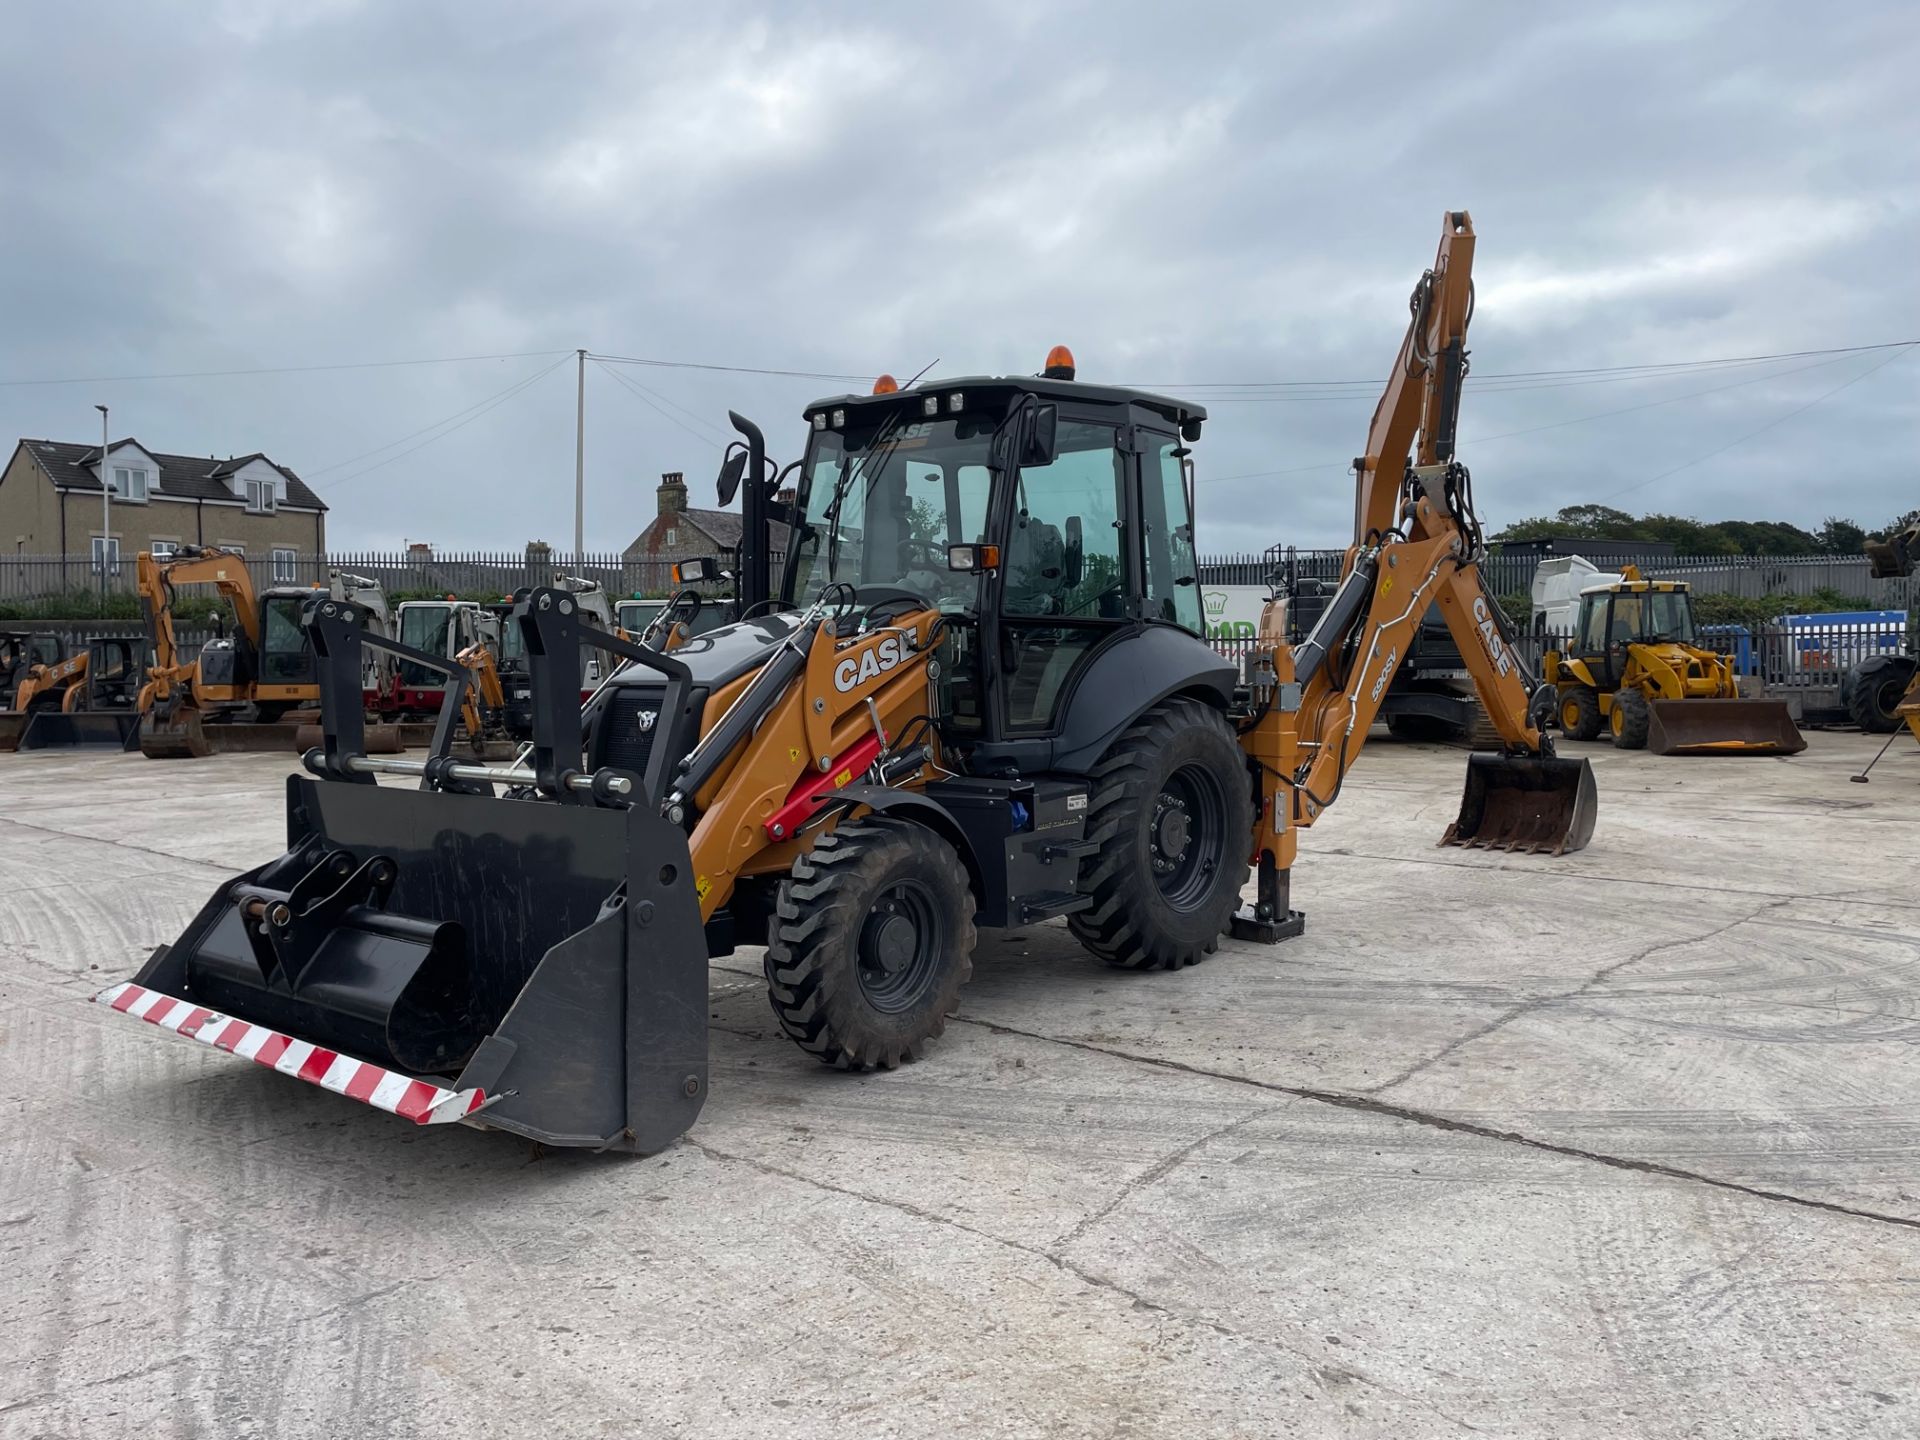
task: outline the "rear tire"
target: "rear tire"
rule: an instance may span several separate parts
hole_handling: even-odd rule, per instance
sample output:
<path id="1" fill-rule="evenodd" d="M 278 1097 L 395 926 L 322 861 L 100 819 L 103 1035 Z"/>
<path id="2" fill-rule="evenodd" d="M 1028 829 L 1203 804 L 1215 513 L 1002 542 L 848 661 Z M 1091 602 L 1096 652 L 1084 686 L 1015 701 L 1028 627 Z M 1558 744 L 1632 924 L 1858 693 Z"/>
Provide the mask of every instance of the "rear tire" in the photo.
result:
<path id="1" fill-rule="evenodd" d="M 1131 969 L 1178 968 L 1195 964 L 1213 951 L 1238 906 L 1252 828 L 1252 805 L 1245 758 L 1224 716 L 1203 703 L 1179 698 L 1152 709 L 1119 738 L 1095 767 L 1086 831 L 1099 850 L 1082 862 L 1078 889 L 1095 900 L 1091 908 L 1068 917 L 1070 930 L 1088 950 L 1112 966 Z"/>
<path id="2" fill-rule="evenodd" d="M 1600 708 L 1598 694 L 1592 687 L 1581 685 L 1562 691 L 1559 707 L 1559 717 L 1562 730 L 1570 740 L 1589 741 L 1597 738 L 1605 724 Z"/>
<path id="3" fill-rule="evenodd" d="M 1845 699 L 1849 715 L 1855 725 L 1867 733 L 1888 734 L 1896 730 L 1903 721 L 1893 713 L 1915 675 L 1916 662 L 1905 657 L 1875 656 L 1860 663 L 1848 677 Z"/>
<path id="4" fill-rule="evenodd" d="M 975 905 L 965 869 L 951 845 L 922 825 L 877 815 L 839 825 L 799 858 L 778 887 L 764 964 L 772 1008 L 786 1034 L 820 1062 L 843 1070 L 890 1069 L 917 1058 L 940 1032 L 971 972 Z"/>
<path id="5" fill-rule="evenodd" d="M 1647 698 L 1639 690 L 1627 689 L 1615 693 L 1609 718 L 1614 746 L 1623 749 L 1644 749 L 1647 744 L 1651 719 L 1651 712 Z"/>

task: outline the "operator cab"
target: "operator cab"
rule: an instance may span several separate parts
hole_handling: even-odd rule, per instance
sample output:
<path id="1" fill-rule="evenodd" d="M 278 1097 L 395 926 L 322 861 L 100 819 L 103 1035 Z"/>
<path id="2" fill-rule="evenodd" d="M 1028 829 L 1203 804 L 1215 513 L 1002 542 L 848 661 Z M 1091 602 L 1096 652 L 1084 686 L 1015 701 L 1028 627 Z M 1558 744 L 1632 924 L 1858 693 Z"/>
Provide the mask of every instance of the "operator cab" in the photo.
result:
<path id="1" fill-rule="evenodd" d="M 1694 645 L 1695 631 L 1688 587 L 1681 582 L 1628 579 L 1582 590 L 1576 633 L 1575 653 L 1589 665 L 1601 686 L 1616 687 L 1627 670 L 1629 646 L 1660 644 Z"/>
<path id="2" fill-rule="evenodd" d="M 1197 639 L 1205 634 L 1194 554 L 1187 442 L 1197 439 L 1206 411 L 1196 405 L 1138 391 L 1074 383 L 1072 357 L 1060 346 L 1041 377 L 963 377 L 898 389 L 884 376 L 872 395 L 835 397 L 807 407 L 808 442 L 795 485 L 797 520 L 778 594 L 786 604 L 803 606 L 838 588 L 858 612 L 895 601 L 936 607 L 946 616 L 939 710 L 948 731 L 986 741 L 1053 733 L 1081 674 L 1103 647 L 1146 626 L 1174 626 Z"/>

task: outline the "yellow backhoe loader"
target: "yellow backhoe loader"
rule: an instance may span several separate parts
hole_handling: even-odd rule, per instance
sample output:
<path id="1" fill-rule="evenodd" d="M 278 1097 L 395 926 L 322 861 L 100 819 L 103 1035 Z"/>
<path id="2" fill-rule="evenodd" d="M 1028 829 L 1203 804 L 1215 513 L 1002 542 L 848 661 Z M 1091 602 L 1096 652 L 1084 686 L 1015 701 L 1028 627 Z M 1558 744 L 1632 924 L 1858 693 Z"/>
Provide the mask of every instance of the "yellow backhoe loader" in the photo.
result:
<path id="1" fill-rule="evenodd" d="M 1244 674 L 1206 645 L 1194 559 L 1189 457 L 1207 416 L 1192 401 L 1080 382 L 1063 346 L 1037 376 L 976 376 L 832 397 L 809 406 L 792 545 L 776 585 L 753 534 L 782 473 L 748 420 L 721 473 L 722 500 L 745 487 L 743 618 L 664 649 L 582 623 L 577 596 L 535 588 L 512 611 L 530 670 L 532 742 L 514 765 L 463 764 L 447 747 L 472 671 L 449 661 L 437 743 L 425 761 L 368 756 L 356 684 L 366 647 L 432 659 L 371 631 L 359 606 L 320 596 L 304 612 L 322 687 L 323 738 L 288 784 L 288 852 L 220 887 L 182 936 L 97 999 L 118 1012 L 421 1123 L 460 1121 L 553 1144 L 652 1152 L 691 1126 L 706 1098 L 708 960 L 759 945 L 775 1020 L 806 1053 L 839 1069 L 889 1068 L 925 1054 L 969 976 L 977 930 L 1062 918 L 1093 957 L 1119 968 L 1177 970 L 1205 959 L 1227 933 L 1257 944 L 1300 933 L 1288 885 L 1299 836 L 1336 802 L 1420 616 L 1439 605 L 1504 746 L 1471 758 L 1459 815 L 1441 842 L 1560 854 L 1588 843 L 1597 805 L 1587 762 L 1557 758 L 1542 728 L 1554 696 L 1527 676 L 1478 570 L 1483 551 L 1468 473 L 1453 453 L 1470 303 L 1471 223 L 1451 212 L 1357 467 L 1355 530 L 1342 581 L 1304 642 L 1288 644 L 1283 601 L 1270 602 Z M 582 643 L 627 662 L 581 706 Z"/>
<path id="2" fill-rule="evenodd" d="M 1647 749 L 1658 755 L 1747 754 L 1786 755 L 1807 748 L 1784 701 L 1742 698 L 1730 658 L 1696 645 L 1689 587 L 1683 582 L 1645 579 L 1636 566 L 1627 565 L 1618 580 L 1583 589 L 1572 646 L 1545 655 L 1544 674 L 1557 691 L 1560 725 L 1570 739 L 1592 740 L 1606 730 L 1618 748 Z"/>

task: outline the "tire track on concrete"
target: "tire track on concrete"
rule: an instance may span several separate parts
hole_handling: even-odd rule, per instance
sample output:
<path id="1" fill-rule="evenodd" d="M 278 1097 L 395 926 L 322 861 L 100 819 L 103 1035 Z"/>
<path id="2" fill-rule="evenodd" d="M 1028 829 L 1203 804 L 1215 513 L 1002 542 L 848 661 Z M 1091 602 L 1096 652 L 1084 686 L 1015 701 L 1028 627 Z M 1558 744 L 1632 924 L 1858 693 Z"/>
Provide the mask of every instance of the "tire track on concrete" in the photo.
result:
<path id="1" fill-rule="evenodd" d="M 1430 1414 L 1469 1433 L 1484 1433 L 1477 1427 L 1436 1407 L 1429 1399 L 1398 1390 L 1350 1366 L 1330 1364 L 1271 1335 L 1250 1334 L 1203 1315 L 1175 1309 L 1077 1263 L 1061 1254 L 993 1233 L 904 1200 L 897 1200 L 826 1181 L 748 1156 L 723 1151 L 689 1134 L 680 1142 L 715 1161 L 742 1165 L 763 1175 L 772 1176 L 858 1202 L 879 1206 L 919 1221 L 957 1230 L 984 1242 L 1028 1256 L 1084 1284 L 1123 1299 L 1137 1309 L 1186 1327 L 1203 1329 L 1215 1335 L 1244 1344 L 1276 1350 L 1295 1360 L 1325 1390 L 1346 1382 L 1356 1382 Z M 1246 1123 L 1256 1116 L 1246 1116 L 1227 1129 Z"/>
<path id="2" fill-rule="evenodd" d="M 161 858 L 177 865 L 187 865 L 219 871 L 230 878 L 239 871 L 251 867 L 244 865 L 234 866 L 222 862 L 202 860 L 110 837 L 67 831 L 22 820 L 16 815 L 0 816 L 0 821 L 19 828 L 66 840 L 95 843 Z"/>
<path id="3" fill-rule="evenodd" d="M 1395 1103 L 1366 1093 L 1335 1091 L 1263 1080 L 1065 1037 L 1053 1036 L 955 1014 L 951 1020 L 989 1031 L 1090 1052 L 1163 1070 L 1232 1083 L 1329 1106 L 1604 1166 L 1613 1169 L 1689 1183 L 1796 1207 L 1920 1232 L 1920 1220 L 1758 1187 L 1659 1162 L 1589 1150 Z"/>
<path id="4" fill-rule="evenodd" d="M 1560 993 L 1537 996 L 1517 1003 L 1485 1024 L 1453 1040 L 1432 1055 L 1405 1068 L 1398 1074 L 1362 1092 L 1371 1095 L 1378 1095 L 1424 1072 L 1467 1046 L 1496 1032 L 1514 1022 L 1549 1006 L 1581 999 L 1621 970 L 1663 951 L 1706 942 L 1748 923 L 1769 909 L 1779 908 L 1792 902 L 1786 898 L 1762 904 L 1749 913 L 1700 935 L 1659 942 L 1602 967 L 1582 983 Z"/>

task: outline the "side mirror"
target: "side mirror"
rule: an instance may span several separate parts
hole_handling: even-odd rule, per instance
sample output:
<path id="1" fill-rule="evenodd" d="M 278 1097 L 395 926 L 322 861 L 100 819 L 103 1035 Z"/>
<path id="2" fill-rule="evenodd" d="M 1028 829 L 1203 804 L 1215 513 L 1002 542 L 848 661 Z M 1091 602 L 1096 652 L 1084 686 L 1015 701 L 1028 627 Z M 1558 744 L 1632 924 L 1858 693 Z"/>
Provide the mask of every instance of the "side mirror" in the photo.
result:
<path id="1" fill-rule="evenodd" d="M 1023 466 L 1047 466 L 1054 461 L 1057 450 L 1057 406 L 1052 404 L 1038 404 L 1032 410 L 1027 424 L 1020 462 Z"/>
<path id="2" fill-rule="evenodd" d="M 720 470 L 717 481 L 718 500 L 721 507 L 726 507 L 731 503 L 740 486 L 749 458 L 748 449 L 736 441 L 728 450 Z"/>
<path id="3" fill-rule="evenodd" d="M 1080 515 L 1071 515 L 1066 518 L 1062 581 L 1068 588 L 1079 587 L 1084 577 L 1083 523 Z"/>
<path id="4" fill-rule="evenodd" d="M 672 568 L 672 576 L 674 584 L 684 587 L 713 582 L 721 577 L 717 561 L 708 557 L 699 557 L 678 562 Z"/>

